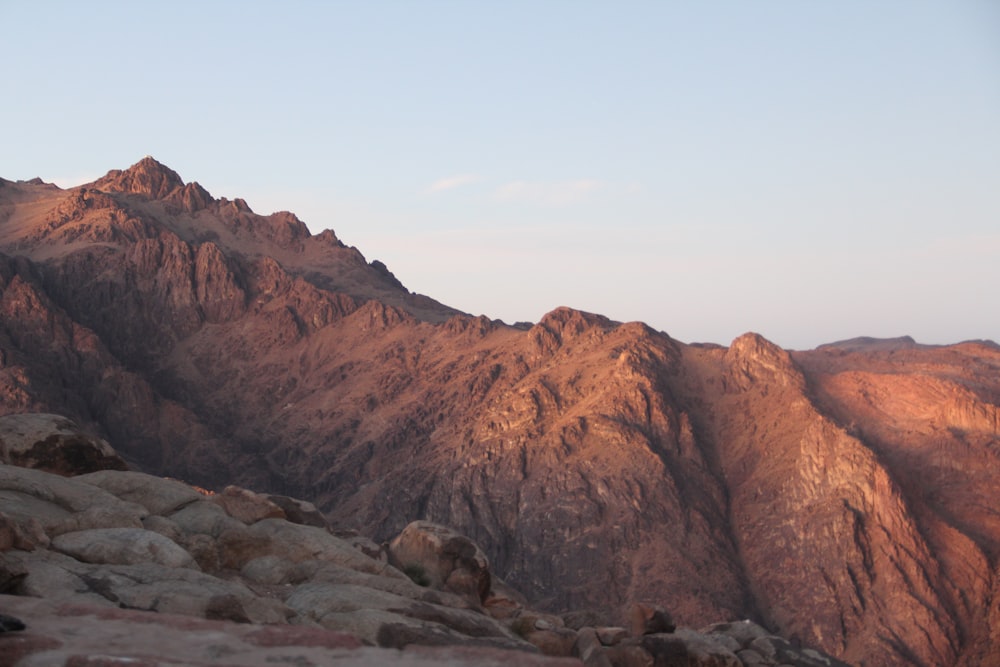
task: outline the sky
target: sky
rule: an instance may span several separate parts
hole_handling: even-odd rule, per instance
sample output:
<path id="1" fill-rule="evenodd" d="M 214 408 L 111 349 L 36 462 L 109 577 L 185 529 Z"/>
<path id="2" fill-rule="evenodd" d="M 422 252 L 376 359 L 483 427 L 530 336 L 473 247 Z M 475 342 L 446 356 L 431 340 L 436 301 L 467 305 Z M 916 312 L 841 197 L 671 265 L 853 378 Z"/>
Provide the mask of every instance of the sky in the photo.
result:
<path id="1" fill-rule="evenodd" d="M 316 233 L 328 228 L 371 260 L 380 259 L 410 289 L 470 313 L 508 321 L 536 321 L 557 306 L 571 306 L 622 321 L 641 320 L 681 341 L 727 343 L 752 330 L 787 348 L 802 349 L 857 336 L 911 336 L 925 344 L 1000 338 L 1000 3 L 993 0 L 730 0 L 634 2 L 542 1 L 194 2 L 1 2 L 0 177 L 12 180 L 40 177 L 63 187 L 78 185 L 151 155 L 217 197 L 244 198 L 258 214 L 291 209 Z"/>

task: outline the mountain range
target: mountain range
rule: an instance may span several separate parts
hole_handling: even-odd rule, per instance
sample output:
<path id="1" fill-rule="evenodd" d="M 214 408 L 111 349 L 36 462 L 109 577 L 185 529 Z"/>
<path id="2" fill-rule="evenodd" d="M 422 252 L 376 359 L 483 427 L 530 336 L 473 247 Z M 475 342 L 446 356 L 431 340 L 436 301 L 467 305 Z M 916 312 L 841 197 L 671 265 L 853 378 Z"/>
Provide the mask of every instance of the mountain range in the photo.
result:
<path id="1" fill-rule="evenodd" d="M 621 323 L 569 308 L 557 308 L 533 324 L 514 324 L 468 315 L 406 289 L 385 265 L 346 245 L 330 230 L 315 235 L 291 212 L 257 215 L 241 199 L 218 198 L 149 157 L 88 184 L 65 190 L 41 181 L 0 181 L 0 414 L 43 412 L 63 414 L 111 443 L 135 470 L 176 477 L 209 489 L 233 484 L 312 500 L 335 525 L 384 541 L 418 518 L 452 526 L 484 548 L 494 573 L 523 592 L 540 609 L 618 615 L 636 600 L 656 600 L 685 625 L 746 617 L 797 642 L 863 665 L 1000 665 L 1000 512 L 996 501 L 1000 468 L 1000 346 L 988 340 L 929 347 L 908 339 L 852 339 L 804 351 L 788 351 L 751 332 L 725 346 L 683 343 L 640 322 Z"/>

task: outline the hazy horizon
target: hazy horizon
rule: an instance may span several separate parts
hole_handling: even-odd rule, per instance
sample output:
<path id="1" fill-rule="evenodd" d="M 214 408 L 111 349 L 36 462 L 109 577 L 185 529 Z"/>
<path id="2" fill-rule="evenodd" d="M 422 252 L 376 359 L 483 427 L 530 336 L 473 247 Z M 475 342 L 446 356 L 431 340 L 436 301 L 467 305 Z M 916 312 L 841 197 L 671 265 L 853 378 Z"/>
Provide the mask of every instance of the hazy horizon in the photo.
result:
<path id="1" fill-rule="evenodd" d="M 371 260 L 383 260 L 407 288 L 462 310 L 508 321 L 532 321 L 563 304 L 623 321 L 641 320 L 681 341 L 727 343 L 752 330 L 785 347 L 801 349 L 860 336 L 911 337 L 927 345 L 1000 338 L 1000 314 L 990 289 L 1000 278 L 1000 4 L 963 0 L 957 2 L 811 3 L 506 3 L 501 6 L 459 2 L 339 4 L 178 3 L 169 9 L 123 3 L 2 5 L 0 16 L 11 32 L 1 45 L 11 102 L 0 109 L 7 136 L 0 157 L 0 178 L 41 178 L 64 187 L 84 183 L 149 154 L 218 197 L 242 197 L 259 213 L 291 209 L 316 233 L 328 227 Z"/>

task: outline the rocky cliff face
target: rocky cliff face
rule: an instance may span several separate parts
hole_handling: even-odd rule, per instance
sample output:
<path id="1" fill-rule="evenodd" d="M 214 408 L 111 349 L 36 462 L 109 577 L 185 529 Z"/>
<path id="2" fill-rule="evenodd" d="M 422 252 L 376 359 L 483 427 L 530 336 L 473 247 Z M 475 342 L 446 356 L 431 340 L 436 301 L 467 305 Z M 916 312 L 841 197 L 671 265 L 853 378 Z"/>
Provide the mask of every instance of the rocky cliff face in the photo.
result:
<path id="1" fill-rule="evenodd" d="M 218 200 L 149 158 L 71 192 L 42 184 L 0 182 L 0 411 L 65 413 L 107 440 L 133 465 L 212 488 L 230 483 L 315 499 L 335 524 L 386 539 L 417 518 L 457 527 L 483 547 L 498 574 L 549 610 L 588 607 L 615 616 L 637 599 L 660 599 L 683 624 L 748 617 L 804 643 L 862 664 L 986 664 L 1000 658 L 992 640 L 999 620 L 992 603 L 1000 535 L 996 504 L 1000 348 L 987 342 L 928 349 L 909 341 L 855 340 L 806 352 L 787 352 L 750 333 L 723 347 L 685 345 L 638 323 L 621 324 L 570 309 L 558 308 L 527 330 L 461 314 L 404 289 L 381 263 L 370 263 L 328 231 L 313 237 L 291 213 L 257 216 L 240 201 Z"/>

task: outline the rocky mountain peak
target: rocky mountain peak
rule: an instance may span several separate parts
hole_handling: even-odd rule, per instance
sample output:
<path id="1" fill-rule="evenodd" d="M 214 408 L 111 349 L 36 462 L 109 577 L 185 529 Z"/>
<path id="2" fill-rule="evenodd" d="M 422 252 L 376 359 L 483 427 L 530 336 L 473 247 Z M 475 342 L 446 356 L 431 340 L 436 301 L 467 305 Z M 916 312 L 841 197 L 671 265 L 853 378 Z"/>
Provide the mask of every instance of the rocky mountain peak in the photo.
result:
<path id="1" fill-rule="evenodd" d="M 802 380 L 789 353 L 757 333 L 749 332 L 735 339 L 731 344 L 726 354 L 726 358 L 732 370 L 732 377 L 742 389 L 747 389 L 752 383 L 776 381 L 783 385 L 792 384 L 801 384 Z"/>
<path id="2" fill-rule="evenodd" d="M 738 337 L 731 343 L 727 356 L 732 360 L 740 359 L 774 363 L 775 364 L 790 363 L 790 358 L 786 351 L 776 345 L 761 335 L 753 332 L 748 332 Z"/>
<path id="3" fill-rule="evenodd" d="M 103 177 L 94 183 L 94 187 L 103 190 L 143 195 L 156 199 L 164 198 L 176 189 L 184 187 L 184 182 L 176 172 L 149 156 L 146 157 L 125 170 L 111 170 Z"/>

